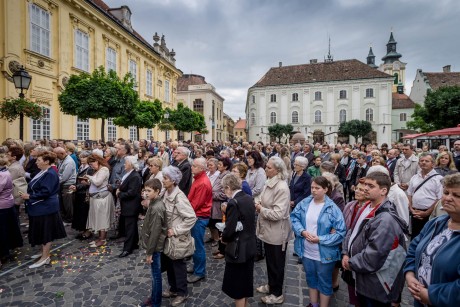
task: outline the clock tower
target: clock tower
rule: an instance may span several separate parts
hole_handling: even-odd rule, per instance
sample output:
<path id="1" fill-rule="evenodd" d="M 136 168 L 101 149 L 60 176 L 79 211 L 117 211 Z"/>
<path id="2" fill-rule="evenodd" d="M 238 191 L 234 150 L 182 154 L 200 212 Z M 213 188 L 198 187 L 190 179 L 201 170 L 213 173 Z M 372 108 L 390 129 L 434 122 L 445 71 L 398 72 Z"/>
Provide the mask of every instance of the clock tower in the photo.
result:
<path id="1" fill-rule="evenodd" d="M 387 53 L 382 59 L 383 63 L 379 66 L 379 70 L 393 76 L 394 80 L 392 88 L 392 92 L 396 93 L 398 89 L 397 89 L 399 84 L 405 85 L 405 68 L 407 63 L 400 61 L 400 58 L 403 56 L 397 52 L 397 43 L 394 38 L 392 31 L 389 40 L 387 44 Z"/>

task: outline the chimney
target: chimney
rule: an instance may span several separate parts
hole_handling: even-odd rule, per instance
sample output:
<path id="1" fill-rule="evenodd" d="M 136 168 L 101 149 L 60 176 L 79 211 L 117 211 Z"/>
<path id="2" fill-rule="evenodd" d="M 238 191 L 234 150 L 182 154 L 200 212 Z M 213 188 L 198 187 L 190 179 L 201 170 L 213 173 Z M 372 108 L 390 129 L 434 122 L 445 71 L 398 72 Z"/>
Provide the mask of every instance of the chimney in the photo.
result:
<path id="1" fill-rule="evenodd" d="M 279 67 L 282 67 L 282 62 L 279 62 Z"/>
<path id="2" fill-rule="evenodd" d="M 447 65 L 443 67 L 443 72 L 446 73 L 450 73 L 451 71 L 451 65 Z"/>
<path id="3" fill-rule="evenodd" d="M 310 59 L 310 64 L 316 64 L 317 63 L 317 59 Z"/>

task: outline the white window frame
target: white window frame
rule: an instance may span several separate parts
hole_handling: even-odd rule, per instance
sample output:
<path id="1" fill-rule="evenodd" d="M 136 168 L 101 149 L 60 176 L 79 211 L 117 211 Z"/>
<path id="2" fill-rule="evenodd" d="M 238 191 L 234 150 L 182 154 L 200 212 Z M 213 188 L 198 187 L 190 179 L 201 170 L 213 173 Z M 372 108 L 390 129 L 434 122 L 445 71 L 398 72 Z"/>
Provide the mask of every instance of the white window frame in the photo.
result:
<path id="1" fill-rule="evenodd" d="M 315 121 L 313 122 L 317 123 L 321 123 L 322 118 L 322 114 L 320 110 L 316 110 L 314 114 L 315 118 Z"/>
<path id="2" fill-rule="evenodd" d="M 375 121 L 374 120 L 374 113 L 372 108 L 367 108 L 365 112 L 365 115 L 366 121 L 371 122 Z"/>
<path id="3" fill-rule="evenodd" d="M 347 91 L 345 90 L 340 90 L 339 95 L 339 99 L 347 99 Z"/>
<path id="4" fill-rule="evenodd" d="M 113 118 L 108 118 L 107 121 L 107 139 L 111 141 L 117 139 L 117 128 L 114 124 L 113 122 Z"/>
<path id="5" fill-rule="evenodd" d="M 77 132 L 76 139 L 79 141 L 89 140 L 90 139 L 89 134 L 89 119 L 82 119 L 77 117 L 77 125 L 76 134 Z"/>
<path id="6" fill-rule="evenodd" d="M 147 69 L 146 72 L 146 95 L 151 96 L 153 96 L 153 75 L 152 71 Z"/>
<path id="7" fill-rule="evenodd" d="M 51 56 L 51 14 L 39 6 L 35 4 L 30 4 L 29 9 L 30 33 L 30 50 L 49 57 Z"/>
<path id="8" fill-rule="evenodd" d="M 164 85 L 164 96 L 165 102 L 170 102 L 170 84 L 169 80 L 165 80 Z"/>
<path id="9" fill-rule="evenodd" d="M 134 87 L 136 90 L 138 85 L 137 82 L 137 62 L 133 60 L 129 60 L 129 71 L 131 75 L 134 80 Z"/>
<path id="10" fill-rule="evenodd" d="M 277 122 L 277 116 L 276 112 L 271 112 L 270 115 L 270 124 L 276 124 Z"/>
<path id="11" fill-rule="evenodd" d="M 40 120 L 35 120 L 31 119 L 31 134 L 32 140 L 47 139 L 51 139 L 51 112 L 50 108 L 48 108 L 42 107 L 43 114 L 43 118 Z"/>
<path id="12" fill-rule="evenodd" d="M 316 91 L 315 94 L 315 101 L 319 101 L 322 100 L 322 92 L 320 91 Z"/>
<path id="13" fill-rule="evenodd" d="M 153 135 L 153 130 L 152 128 L 148 128 L 146 133 L 146 137 L 149 141 L 152 137 Z"/>
<path id="14" fill-rule="evenodd" d="M 292 101 L 298 101 L 299 100 L 298 97 L 298 93 L 293 93 L 292 96 Z"/>
<path id="15" fill-rule="evenodd" d="M 347 122 L 346 121 L 347 111 L 345 109 L 341 109 L 339 112 L 339 123 Z"/>
<path id="16" fill-rule="evenodd" d="M 400 121 L 404 122 L 407 121 L 407 113 L 400 113 Z"/>
<path id="17" fill-rule="evenodd" d="M 79 29 L 74 30 L 75 58 L 75 67 L 82 70 L 89 72 L 90 69 L 89 64 L 89 35 Z"/>
<path id="18" fill-rule="evenodd" d="M 137 132 L 137 128 L 134 126 L 130 126 L 129 129 L 129 138 L 131 141 L 135 141 L 138 140 Z"/>
<path id="19" fill-rule="evenodd" d="M 299 115 L 298 111 L 293 111 L 291 115 L 291 122 L 295 124 L 298 124 L 299 122 Z"/>
<path id="20" fill-rule="evenodd" d="M 116 73 L 117 69 L 117 54 L 116 50 L 110 47 L 107 47 L 106 50 L 106 68 L 107 72 L 111 70 L 115 71 Z"/>
<path id="21" fill-rule="evenodd" d="M 270 97 L 270 102 L 276 102 L 276 97 L 277 99 L 276 94 L 271 94 Z"/>
<path id="22" fill-rule="evenodd" d="M 366 91 L 365 96 L 366 94 L 365 98 L 373 98 L 374 96 L 374 89 L 372 88 L 367 88 Z"/>

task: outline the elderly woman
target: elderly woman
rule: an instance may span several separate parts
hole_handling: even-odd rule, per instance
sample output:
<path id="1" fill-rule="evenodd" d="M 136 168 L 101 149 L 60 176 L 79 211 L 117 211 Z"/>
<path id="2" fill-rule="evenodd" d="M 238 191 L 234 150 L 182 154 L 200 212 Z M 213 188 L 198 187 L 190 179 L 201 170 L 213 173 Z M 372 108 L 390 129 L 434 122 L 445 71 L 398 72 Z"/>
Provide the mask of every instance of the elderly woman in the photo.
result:
<path id="1" fill-rule="evenodd" d="M 7 170 L 8 159 L 5 154 L 0 154 L 0 267 L 5 260 L 10 257 L 9 250 L 22 246 L 23 242 L 20 230 L 17 212 L 14 206 L 15 202 L 13 195 L 13 184 L 10 172 Z"/>
<path id="2" fill-rule="evenodd" d="M 139 213 L 141 209 L 141 201 L 142 179 L 138 171 L 139 166 L 137 157 L 133 156 L 126 156 L 124 165 L 125 173 L 121 179 L 121 183 L 116 192 L 116 196 L 120 200 L 121 214 L 124 218 L 125 231 L 126 235 L 122 252 L 118 258 L 122 258 L 132 254 L 133 250 L 138 248 L 139 236 L 137 222 Z"/>
<path id="3" fill-rule="evenodd" d="M 69 190 L 75 191 L 75 200 L 73 204 L 73 213 L 72 228 L 81 232 L 76 237 L 77 239 L 84 240 L 92 237 L 91 231 L 87 228 L 87 224 L 89 208 L 89 197 L 87 197 L 87 192 L 88 194 L 90 184 L 87 180 L 85 176 L 94 174 L 94 170 L 89 166 L 88 162 L 88 158 L 91 154 L 90 151 L 84 151 L 79 154 L 80 162 L 80 166 L 78 170 L 77 176 L 77 180 L 76 184 L 69 187 Z"/>
<path id="4" fill-rule="evenodd" d="M 66 234 L 62 219 L 59 213 L 59 201 L 58 197 L 59 189 L 59 178 L 58 173 L 51 169 L 51 165 L 56 161 L 56 153 L 46 151 L 37 155 L 36 162 L 38 167 L 41 171 L 29 182 L 27 193 L 20 195 L 26 202 L 27 210 L 29 217 L 29 243 L 33 246 L 38 245 L 42 245 L 42 253 L 31 258 L 35 259 L 40 258 L 37 262 L 28 268 L 37 268 L 50 263 L 50 257 L 51 241 L 58 239 L 65 238 Z"/>
<path id="5" fill-rule="evenodd" d="M 294 170 L 291 181 L 289 186 L 290 192 L 290 205 L 292 209 L 301 201 L 307 197 L 311 194 L 311 177 L 305 170 L 308 165 L 308 159 L 301 156 L 296 156 L 294 163 Z"/>
<path id="6" fill-rule="evenodd" d="M 423 228 L 421 232 L 411 243 L 408 249 L 404 271 L 408 288 L 414 299 L 414 306 L 457 306 L 460 301 L 460 259 L 459 255 L 460 251 L 460 173 L 444 176 L 443 187 L 443 195 L 442 200 L 444 209 L 448 214 L 439 217 L 428 222 Z"/>
<path id="7" fill-rule="evenodd" d="M 298 205 L 291 214 L 292 228 L 296 236 L 294 247 L 297 254 L 302 257 L 305 272 L 307 272 L 306 277 L 309 290 L 310 304 L 314 306 L 318 306 L 325 307 L 329 305 L 329 301 L 333 291 L 333 286 L 332 275 L 336 261 L 340 260 L 340 246 L 346 232 L 346 228 L 342 213 L 329 196 L 331 196 L 332 186 L 329 180 L 321 175 L 313 179 L 311 187 L 312 195 L 298 204 Z"/>
<path id="8" fill-rule="evenodd" d="M 242 191 L 246 193 L 247 195 L 252 196 L 252 192 L 249 186 L 249 185 L 245 179 L 247 174 L 248 168 L 246 164 L 242 162 L 238 162 L 238 163 L 233 164 L 232 171 L 232 173 L 242 180 Z"/>
<path id="9" fill-rule="evenodd" d="M 457 173 L 457 169 L 455 165 L 454 160 L 451 153 L 446 151 L 439 153 L 436 159 L 435 170 L 439 175 L 445 176 L 449 174 Z"/>
<path id="10" fill-rule="evenodd" d="M 335 153 L 331 155 L 330 162 L 332 162 L 334 166 L 334 171 L 330 172 L 332 173 L 338 177 L 339 181 L 342 185 L 342 187 L 345 183 L 346 175 L 346 171 L 344 166 L 340 163 L 341 159 L 342 159 L 340 154 L 336 153 Z"/>
<path id="11" fill-rule="evenodd" d="M 99 237 L 97 240 L 90 242 L 90 247 L 99 247 L 105 245 L 107 233 L 113 221 L 114 207 L 114 202 L 112 194 L 108 191 L 107 187 L 110 175 L 109 166 L 105 160 L 96 154 L 92 154 L 87 158 L 87 162 L 94 171 L 92 175 L 87 174 L 84 176 L 90 184 L 88 191 L 90 198 L 89 203 L 90 201 L 87 224 L 86 228 L 94 232 L 99 232 Z"/>
<path id="12" fill-rule="evenodd" d="M 169 166 L 163 169 L 163 186 L 166 190 L 163 198 L 166 208 L 168 229 L 167 233 L 167 237 L 180 236 L 187 238 L 191 237 L 191 231 L 197 219 L 193 208 L 186 195 L 180 190 L 178 186 L 182 178 L 182 173 L 176 166 Z M 183 303 L 186 299 L 188 294 L 187 283 L 187 269 L 185 259 L 172 259 L 165 255 L 162 260 L 167 271 L 168 282 L 170 286 L 169 290 L 164 291 L 162 296 L 167 298 L 176 297 L 171 303 L 172 306 L 177 306 Z M 194 251 L 188 251 L 191 256 Z"/>
<path id="13" fill-rule="evenodd" d="M 234 174 L 229 174 L 222 178 L 222 185 L 226 195 L 229 199 L 226 209 L 226 226 L 222 234 L 222 242 L 227 244 L 238 238 L 239 244 L 238 259 L 231 258 L 226 252 L 225 259 L 226 263 L 222 287 L 222 291 L 235 300 L 235 307 L 245 307 L 249 297 L 253 297 L 253 290 L 254 258 L 256 251 L 255 246 L 255 229 L 253 221 L 254 219 L 254 202 L 252 198 L 241 190 L 241 181 L 240 177 Z M 235 231 L 238 221 L 242 222 L 243 228 L 241 231 Z"/>
<path id="14" fill-rule="evenodd" d="M 107 147 L 105 151 L 104 152 L 104 158 L 107 162 L 110 167 L 111 170 L 116 163 L 117 161 L 117 149 L 113 147 Z"/>
<path id="15" fill-rule="evenodd" d="M 23 166 L 19 162 L 23 156 L 24 150 L 20 147 L 10 147 L 8 151 L 7 156 L 9 164 L 8 168 L 11 178 L 13 182 L 18 179 L 23 181 L 25 186 L 25 172 Z M 14 195 L 14 201 L 16 208 L 17 212 L 19 212 L 20 205 L 24 203 L 22 199 L 19 195 Z"/>
<path id="16" fill-rule="evenodd" d="M 164 167 L 168 166 L 170 162 L 170 158 L 169 154 L 166 150 L 166 145 L 163 143 L 162 143 L 159 148 L 158 153 L 157 151 L 157 156 L 162 160 L 163 164 Z"/>
<path id="17" fill-rule="evenodd" d="M 267 176 L 265 187 L 261 195 L 260 200 L 256 205 L 256 210 L 259 214 L 257 225 L 257 235 L 260 240 L 264 242 L 268 280 L 268 284 L 258 287 L 257 291 L 266 295 L 261 298 L 262 302 L 266 304 L 280 304 L 284 302 L 283 289 L 284 273 L 287 244 L 290 238 L 290 222 L 289 218 L 290 208 L 290 192 L 286 180 L 287 173 L 284 161 L 278 157 L 272 157 L 267 163 L 265 171 Z"/>

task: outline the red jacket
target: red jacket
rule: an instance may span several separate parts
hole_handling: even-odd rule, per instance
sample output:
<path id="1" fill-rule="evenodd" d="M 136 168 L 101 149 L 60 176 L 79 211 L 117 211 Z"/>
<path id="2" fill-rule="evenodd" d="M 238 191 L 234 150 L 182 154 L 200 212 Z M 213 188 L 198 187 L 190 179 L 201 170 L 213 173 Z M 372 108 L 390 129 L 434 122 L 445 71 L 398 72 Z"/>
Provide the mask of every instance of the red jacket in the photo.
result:
<path id="1" fill-rule="evenodd" d="M 195 176 L 189 193 L 188 198 L 194 210 L 197 217 L 205 218 L 209 218 L 211 214 L 212 200 L 212 186 L 208 177 L 207 176 L 205 170 L 199 174 Z"/>

